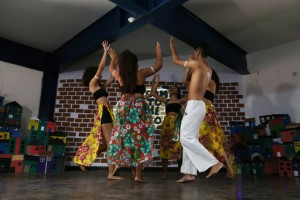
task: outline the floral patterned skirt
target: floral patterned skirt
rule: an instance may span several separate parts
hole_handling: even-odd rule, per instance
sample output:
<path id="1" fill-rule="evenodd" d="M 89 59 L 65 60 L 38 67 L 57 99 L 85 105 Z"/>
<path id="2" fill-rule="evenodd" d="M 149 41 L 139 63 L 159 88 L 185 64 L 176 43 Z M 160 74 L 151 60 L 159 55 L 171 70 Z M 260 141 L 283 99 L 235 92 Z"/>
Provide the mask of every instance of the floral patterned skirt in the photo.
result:
<path id="1" fill-rule="evenodd" d="M 161 158 L 170 160 L 173 159 L 181 159 L 181 145 L 179 140 L 177 141 L 175 141 L 173 140 L 175 132 L 175 122 L 176 116 L 174 115 L 169 115 L 171 116 L 166 115 L 164 118 L 162 125 L 161 131 L 160 150 L 160 156 Z"/>
<path id="2" fill-rule="evenodd" d="M 122 167 L 129 167 L 131 166 L 136 167 L 145 162 L 152 160 L 153 140 L 154 131 L 155 131 L 151 113 L 146 102 L 143 98 L 137 98 L 130 96 L 126 96 L 124 95 L 118 102 L 116 106 L 115 121 L 109 145 L 108 156 L 108 164 L 118 165 Z"/>
<path id="3" fill-rule="evenodd" d="M 219 123 L 218 118 L 215 107 L 211 104 L 207 104 L 206 107 L 206 114 L 204 119 L 201 125 L 199 133 L 199 139 L 200 143 L 206 147 L 219 161 L 224 162 L 224 157 L 225 153 L 228 154 L 230 153 L 230 149 L 228 143 L 227 145 L 226 139 L 224 133 L 221 128 Z M 227 155 L 228 159 L 231 155 Z"/>
<path id="4" fill-rule="evenodd" d="M 74 158 L 73 157 L 73 162 L 80 165 L 89 166 L 93 163 L 97 156 L 98 150 L 101 143 L 101 139 L 102 127 L 101 122 L 103 111 L 103 107 L 106 105 L 100 104 L 99 103 L 98 108 L 98 109 L 95 115 L 94 120 L 94 125 L 90 134 L 79 148 Z M 113 113 L 112 109 L 108 106 L 107 105 L 106 107 L 109 112 L 113 122 Z"/>

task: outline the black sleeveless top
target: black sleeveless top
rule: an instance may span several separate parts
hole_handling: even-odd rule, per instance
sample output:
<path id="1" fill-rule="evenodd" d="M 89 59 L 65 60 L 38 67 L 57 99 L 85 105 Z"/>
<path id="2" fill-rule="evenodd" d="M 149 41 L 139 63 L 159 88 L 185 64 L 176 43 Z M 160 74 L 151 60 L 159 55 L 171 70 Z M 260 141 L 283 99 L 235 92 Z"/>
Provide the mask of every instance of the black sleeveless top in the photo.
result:
<path id="1" fill-rule="evenodd" d="M 133 92 L 133 93 L 144 94 L 146 91 L 146 89 L 145 85 L 136 85 L 136 87 L 134 91 Z M 123 87 L 121 85 L 120 88 L 121 92 L 123 91 Z M 129 93 L 129 91 L 125 91 L 125 92 L 122 93 Z"/>
<path id="2" fill-rule="evenodd" d="M 170 104 L 166 104 L 166 113 L 173 112 L 179 113 L 177 112 L 179 112 L 181 108 L 181 104 L 177 103 L 168 103 Z"/>
<path id="3" fill-rule="evenodd" d="M 108 93 L 103 89 L 99 89 L 95 91 L 92 95 L 95 101 L 97 101 L 97 99 L 98 99 L 105 96 L 106 98 L 108 95 Z"/>
<path id="4" fill-rule="evenodd" d="M 204 99 L 205 98 L 211 101 L 212 103 L 215 95 L 215 94 L 208 90 L 206 90 L 204 95 Z"/>

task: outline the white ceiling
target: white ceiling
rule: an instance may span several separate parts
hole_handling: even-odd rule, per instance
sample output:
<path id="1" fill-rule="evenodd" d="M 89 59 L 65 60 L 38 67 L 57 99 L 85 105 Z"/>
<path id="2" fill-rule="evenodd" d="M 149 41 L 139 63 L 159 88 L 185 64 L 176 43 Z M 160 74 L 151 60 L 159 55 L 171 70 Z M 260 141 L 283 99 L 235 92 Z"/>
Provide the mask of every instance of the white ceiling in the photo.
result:
<path id="1" fill-rule="evenodd" d="M 258 51 L 285 43 L 300 39 L 300 0 L 190 0 L 182 5 L 183 6 L 233 42 L 249 53 Z M 106 0 L 0 0 L 0 37 L 6 39 L 32 47 L 45 51 L 51 52 L 58 48 L 88 26 L 114 8 L 115 4 Z M 164 55 L 169 55 L 169 35 L 156 28 L 151 25 L 147 25 L 131 33 L 112 44 L 119 50 L 127 48 L 138 54 L 140 58 L 153 56 L 154 52 L 154 45 L 156 41 L 160 41 L 162 45 Z M 189 51 L 190 47 L 182 42 L 178 41 L 178 51 L 183 54 Z"/>

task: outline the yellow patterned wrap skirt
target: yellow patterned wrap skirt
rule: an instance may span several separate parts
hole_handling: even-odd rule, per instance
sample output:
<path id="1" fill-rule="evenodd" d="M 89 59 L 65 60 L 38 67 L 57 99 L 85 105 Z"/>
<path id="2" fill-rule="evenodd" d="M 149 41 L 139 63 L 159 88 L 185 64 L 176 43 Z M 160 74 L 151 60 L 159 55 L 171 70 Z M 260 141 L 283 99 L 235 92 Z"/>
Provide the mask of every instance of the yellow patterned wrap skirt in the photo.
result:
<path id="1" fill-rule="evenodd" d="M 170 160 L 175 159 L 181 159 L 181 146 L 180 141 L 174 141 L 173 139 L 176 127 L 175 128 L 175 123 L 176 115 L 172 115 L 168 116 L 169 115 L 165 116 L 162 125 L 161 132 L 160 151 L 160 156 L 162 159 L 166 159 Z"/>
<path id="2" fill-rule="evenodd" d="M 228 144 L 227 143 L 225 135 L 220 126 L 217 114 L 214 105 L 210 104 L 206 104 L 206 114 L 204 119 L 201 125 L 199 133 L 199 139 L 200 143 L 216 157 L 219 161 L 224 162 L 224 156 L 226 152 L 229 161 L 232 160 L 232 159 L 230 155 L 230 149 Z"/>
<path id="3" fill-rule="evenodd" d="M 79 148 L 74 158 L 73 157 L 73 162 L 77 164 L 87 166 L 91 166 L 92 164 L 95 160 L 97 156 L 98 150 L 101 144 L 101 139 L 102 139 L 101 135 L 102 131 L 102 126 L 101 121 L 103 112 L 103 108 L 105 105 L 107 109 L 111 116 L 113 122 L 114 117 L 113 112 L 113 111 L 110 107 L 103 104 L 98 104 L 98 108 L 94 118 L 94 125 L 90 134 Z"/>

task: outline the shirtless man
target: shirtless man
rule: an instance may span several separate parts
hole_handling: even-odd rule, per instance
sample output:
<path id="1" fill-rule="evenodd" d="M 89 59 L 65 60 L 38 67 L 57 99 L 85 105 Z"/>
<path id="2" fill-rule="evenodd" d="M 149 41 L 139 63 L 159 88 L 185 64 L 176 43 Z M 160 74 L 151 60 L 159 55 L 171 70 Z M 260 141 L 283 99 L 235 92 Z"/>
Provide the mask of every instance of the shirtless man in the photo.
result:
<path id="1" fill-rule="evenodd" d="M 193 71 L 189 87 L 188 96 L 188 100 L 182 121 L 180 131 L 180 139 L 183 149 L 183 158 L 181 172 L 185 175 L 180 179 L 176 181 L 179 183 L 194 181 L 197 174 L 197 169 L 200 173 L 211 167 L 209 174 L 206 176 L 207 178 L 216 173 L 223 167 L 223 163 L 219 162 L 198 140 L 198 135 L 200 127 L 206 113 L 206 107 L 203 100 L 206 89 L 211 76 L 212 71 L 208 66 L 206 60 L 208 53 L 208 46 L 203 44 L 196 47 L 192 56 L 188 61 L 181 60 L 177 55 L 175 47 L 175 42 L 173 37 L 170 38 L 170 47 L 174 64 L 184 67 L 191 68 Z"/>

